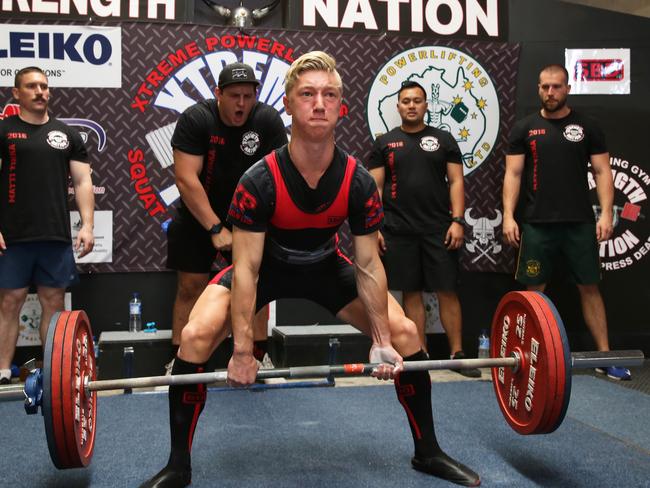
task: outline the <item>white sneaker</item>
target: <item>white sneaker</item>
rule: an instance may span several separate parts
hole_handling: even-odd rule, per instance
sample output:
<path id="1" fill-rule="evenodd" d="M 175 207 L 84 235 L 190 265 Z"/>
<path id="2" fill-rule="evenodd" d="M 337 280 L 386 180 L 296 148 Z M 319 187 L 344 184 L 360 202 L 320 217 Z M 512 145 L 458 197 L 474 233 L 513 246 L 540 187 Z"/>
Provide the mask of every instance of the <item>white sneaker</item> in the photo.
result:
<path id="1" fill-rule="evenodd" d="M 260 363 L 260 369 L 266 369 L 264 370 L 274 369 L 275 367 L 268 353 L 265 353 L 261 362 Z"/>

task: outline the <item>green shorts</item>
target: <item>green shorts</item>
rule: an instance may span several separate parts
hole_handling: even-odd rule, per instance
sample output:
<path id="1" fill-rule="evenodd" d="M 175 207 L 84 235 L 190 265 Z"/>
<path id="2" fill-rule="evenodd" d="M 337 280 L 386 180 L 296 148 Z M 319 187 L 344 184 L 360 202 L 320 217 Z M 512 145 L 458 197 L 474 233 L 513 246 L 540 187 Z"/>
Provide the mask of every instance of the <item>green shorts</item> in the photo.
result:
<path id="1" fill-rule="evenodd" d="M 577 284 L 589 285 L 598 283 L 601 278 L 601 270 L 598 245 L 594 223 L 551 223 L 549 224 L 522 224 L 522 228 L 520 247 L 515 277 L 517 281 L 527 285 L 536 285 L 548 283 L 551 277 L 554 265 L 563 265 Z"/>

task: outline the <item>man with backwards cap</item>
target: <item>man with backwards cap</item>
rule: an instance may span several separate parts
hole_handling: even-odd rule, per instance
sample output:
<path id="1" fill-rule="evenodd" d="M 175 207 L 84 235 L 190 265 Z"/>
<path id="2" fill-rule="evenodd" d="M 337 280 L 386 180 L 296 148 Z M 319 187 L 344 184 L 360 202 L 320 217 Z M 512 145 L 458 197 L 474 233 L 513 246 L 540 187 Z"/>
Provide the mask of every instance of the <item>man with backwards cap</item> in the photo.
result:
<path id="1" fill-rule="evenodd" d="M 259 84 L 251 67 L 241 62 L 225 65 L 220 73 L 214 99 L 204 100 L 188 108 L 179 118 L 172 139 L 176 183 L 181 195 L 181 202 L 176 215 L 168 228 L 168 247 L 167 268 L 177 270 L 177 287 L 172 320 L 172 342 L 175 353 L 180 343 L 181 332 L 197 299 L 208 283 L 212 265 L 219 251 L 229 265 L 231 260 L 231 226 L 225 222 L 227 211 L 237 182 L 246 169 L 270 151 L 287 143 L 287 138 L 284 123 L 275 109 L 257 100 L 256 91 Z M 267 333 L 266 321 L 267 313 L 263 310 L 256 321 L 256 357 L 261 361 L 265 354 Z M 172 367 L 173 359 L 168 366 L 168 374 Z"/>
<path id="2" fill-rule="evenodd" d="M 427 371 L 403 371 L 403 358 L 410 361 L 427 359 L 414 324 L 387 291 L 385 272 L 378 254 L 377 234 L 384 218 L 381 202 L 374 179 L 355 159 L 336 146 L 334 132 L 339 117 L 343 86 L 334 59 L 324 52 L 314 51 L 303 55 L 294 61 L 286 75 L 284 105 L 288 114 L 292 116 L 291 143 L 264 157 L 242 176 L 229 207 L 228 218 L 233 224 L 233 265 L 217 275 L 201 294 L 184 331 L 173 370 L 174 374 L 201 373 L 214 349 L 232 332 L 234 341 L 233 354 L 228 366 L 228 381 L 231 386 L 247 386 L 255 380 L 258 367 L 254 357 L 253 322 L 255 312 L 274 299 L 288 297 L 308 299 L 318 303 L 371 337 L 370 362 L 377 364 L 373 376 L 385 380 L 394 378 L 397 396 L 404 409 L 413 438 L 414 452 L 411 463 L 415 469 L 464 486 L 479 486 L 480 478 L 474 471 L 447 455 L 436 440 L 431 404 L 431 381 Z M 191 483 L 191 451 L 194 433 L 206 400 L 206 384 L 169 386 L 171 452 L 166 466 L 142 487 L 183 487 Z M 346 218 L 350 224 L 355 254 L 354 263 L 338 250 L 336 233 Z M 397 455 L 391 446 L 378 445 L 375 456 L 393 457 Z M 219 444 L 234 451 L 238 448 L 226 439 L 218 439 Z"/>

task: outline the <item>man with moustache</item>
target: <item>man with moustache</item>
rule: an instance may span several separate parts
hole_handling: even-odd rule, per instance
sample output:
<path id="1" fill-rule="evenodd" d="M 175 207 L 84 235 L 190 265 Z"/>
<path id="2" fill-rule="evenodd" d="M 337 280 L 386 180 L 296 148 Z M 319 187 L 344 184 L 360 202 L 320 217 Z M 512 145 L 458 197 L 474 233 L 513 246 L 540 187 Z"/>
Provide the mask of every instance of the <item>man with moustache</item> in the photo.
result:
<path id="1" fill-rule="evenodd" d="M 598 286 L 601 276 L 598 243 L 611 238 L 613 227 L 613 203 L 614 189 L 605 137 L 595 121 L 572 109 L 567 104 L 567 97 L 570 91 L 568 72 L 563 66 L 554 64 L 543 68 L 539 75 L 538 93 L 542 104 L 541 110 L 528 116 L 515 124 L 510 136 L 503 190 L 503 232 L 505 242 L 519 249 L 516 279 L 527 286 L 528 290 L 543 292 L 558 258 L 562 257 L 565 266 L 578 288 L 585 322 L 599 351 L 609 351 L 609 345 L 605 308 Z M 588 179 L 589 163 L 593 172 L 601 213 L 596 221 L 589 197 Z M 630 380 L 629 369 L 613 366 L 596 370 L 616 380 Z M 521 229 L 515 218 L 515 211 L 519 201 L 518 215 Z M 521 198 L 522 177 L 524 181 Z"/>
<path id="2" fill-rule="evenodd" d="M 0 120 L 0 384 L 10 382 L 10 366 L 19 332 L 19 315 L 31 285 L 35 286 L 42 310 L 40 328 L 41 343 L 45 343 L 49 323 L 54 313 L 64 309 L 64 294 L 67 287 L 78 282 L 71 238 L 71 229 L 68 205 L 68 184 L 71 177 L 76 203 L 83 223 L 73 246 L 81 257 L 89 253 L 94 246 L 93 227 L 94 198 L 88 154 L 78 131 L 51 116 L 48 111 L 50 94 L 47 76 L 39 67 L 22 68 L 16 75 L 12 93 L 20 108 L 20 113 Z"/>

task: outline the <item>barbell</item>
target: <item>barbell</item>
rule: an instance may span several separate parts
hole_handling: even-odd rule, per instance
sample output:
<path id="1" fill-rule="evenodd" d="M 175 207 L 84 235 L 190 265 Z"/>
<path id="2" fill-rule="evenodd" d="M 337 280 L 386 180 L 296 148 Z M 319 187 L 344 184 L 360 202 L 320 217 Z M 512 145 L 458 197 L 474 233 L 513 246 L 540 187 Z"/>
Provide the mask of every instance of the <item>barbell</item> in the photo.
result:
<path id="1" fill-rule="evenodd" d="M 492 368 L 492 380 L 499 407 L 509 425 L 520 434 L 545 434 L 555 431 L 563 421 L 569 404 L 572 368 L 590 368 L 612 366 L 640 366 L 645 359 L 642 350 L 570 353 L 565 328 L 556 309 L 545 295 L 535 292 L 509 292 L 501 299 L 491 323 L 491 358 L 450 360 L 404 361 L 404 370 L 411 371 L 473 368 Z M 88 466 L 93 455 L 97 421 L 97 391 L 170 385 L 209 383 L 228 379 L 226 370 L 195 374 L 102 380 L 96 380 L 96 367 L 91 327 L 84 311 L 65 311 L 55 315 L 50 324 L 44 349 L 43 368 L 34 370 L 26 380 L 24 389 L 18 393 L 24 399 L 27 413 L 37 413 L 39 405 L 43 416 L 49 453 L 55 466 L 61 469 Z M 293 378 L 370 375 L 377 364 L 356 363 L 352 364 L 293 367 L 258 371 L 257 378 Z M 16 395 L 19 391 L 13 386 L 0 396 Z"/>

